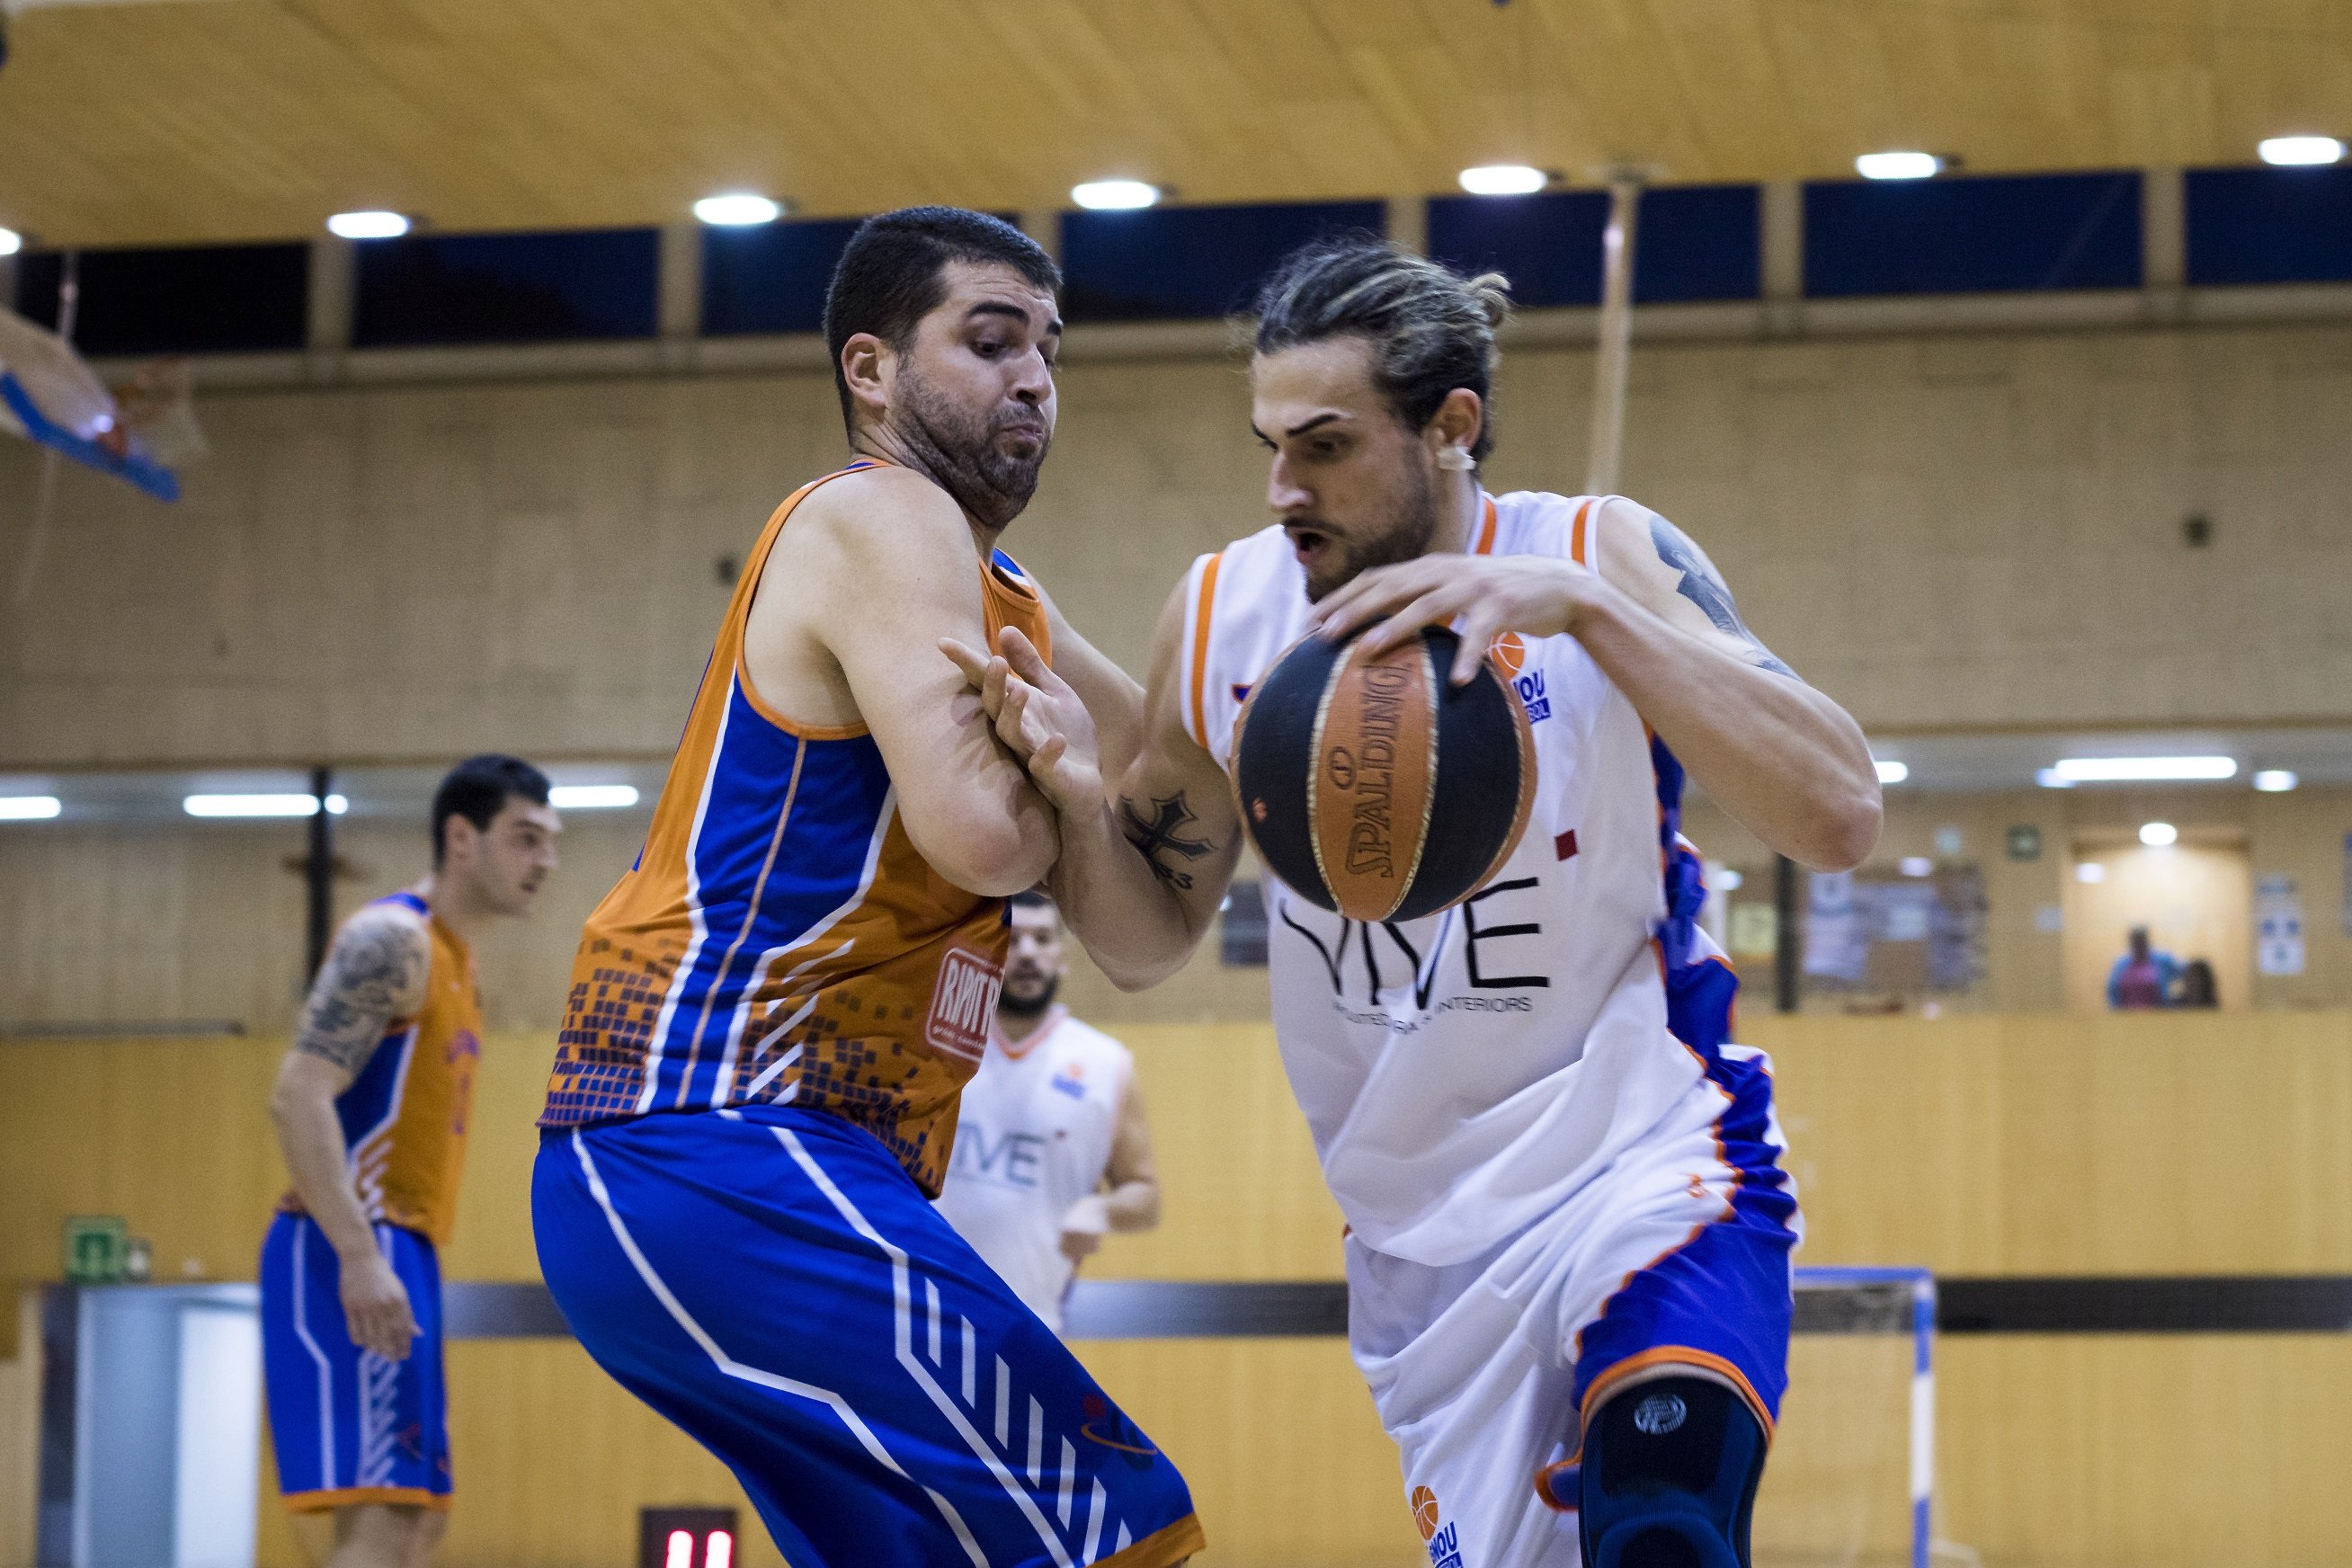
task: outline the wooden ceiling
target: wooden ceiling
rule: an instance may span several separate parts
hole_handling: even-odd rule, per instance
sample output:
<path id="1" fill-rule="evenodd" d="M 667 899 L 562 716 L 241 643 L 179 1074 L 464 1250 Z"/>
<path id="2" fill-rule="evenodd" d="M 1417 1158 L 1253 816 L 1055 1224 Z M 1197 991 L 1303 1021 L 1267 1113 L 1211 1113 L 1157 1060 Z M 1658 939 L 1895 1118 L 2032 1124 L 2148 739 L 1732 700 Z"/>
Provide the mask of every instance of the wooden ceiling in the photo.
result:
<path id="1" fill-rule="evenodd" d="M 1976 171 L 2250 163 L 2258 138 L 2299 130 L 2352 136 L 2352 0 L 209 0 L 201 4 L 40 4 L 12 19 L 12 58 L 0 78 L 0 222 L 54 244 L 136 244 L 309 236 L 335 210 L 389 205 L 450 230 L 634 225 L 677 219 L 698 195 L 742 186 L 790 197 L 807 215 L 857 214 L 929 199 L 1003 209 L 1061 206 L 1074 181 L 1118 174 L 1169 184 L 1188 202 L 1264 201 L 1444 191 L 1473 163 L 1532 162 L 1581 182 L 1610 162 L 1639 162 L 1675 182 L 1847 176 L 1858 152 L 1906 146 L 1958 154 Z"/>

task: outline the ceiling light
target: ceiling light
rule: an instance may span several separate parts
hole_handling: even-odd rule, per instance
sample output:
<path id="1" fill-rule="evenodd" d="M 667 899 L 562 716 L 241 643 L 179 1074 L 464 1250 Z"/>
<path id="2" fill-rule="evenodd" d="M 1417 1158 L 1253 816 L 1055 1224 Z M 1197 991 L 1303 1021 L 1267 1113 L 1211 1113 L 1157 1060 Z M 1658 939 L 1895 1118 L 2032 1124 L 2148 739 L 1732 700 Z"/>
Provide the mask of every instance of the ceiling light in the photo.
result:
<path id="1" fill-rule="evenodd" d="M 1150 207 L 1160 201 L 1163 194 L 1160 187 L 1145 182 L 1128 179 L 1109 179 L 1082 183 L 1071 188 L 1071 199 L 1081 208 L 1102 211 L 1132 210 Z"/>
<path id="2" fill-rule="evenodd" d="M 1744 885 L 1744 875 L 1735 868 L 1724 868 L 1716 881 L 1716 887 L 1720 890 L 1726 892 L 1737 890 Z"/>
<path id="3" fill-rule="evenodd" d="M 2346 143 L 2336 138 L 2319 135 L 2290 135 L 2263 140 L 2258 145 L 2258 153 L 2265 163 L 2279 166 L 2318 166 L 2336 163 L 2346 156 Z"/>
<path id="4" fill-rule="evenodd" d="M 2299 783 L 2298 775 L 2291 770 L 2278 769 L 2268 769 L 2256 772 L 2251 781 L 2255 790 L 2266 793 L 2283 793 L 2294 790 Z"/>
<path id="5" fill-rule="evenodd" d="M 1927 857 L 1904 857 L 1898 862 L 1898 869 L 1902 875 L 1908 878 L 1922 879 L 1931 876 L 1934 870 L 1934 862 Z"/>
<path id="6" fill-rule="evenodd" d="M 350 240 L 367 240 L 396 237 L 405 235 L 412 226 L 408 216 L 396 212 L 383 210 L 362 210 L 335 214 L 326 221 L 330 232 L 340 237 Z"/>
<path id="7" fill-rule="evenodd" d="M 2079 883 L 2089 884 L 2102 883 L 2105 880 L 2106 868 L 2103 863 L 2093 861 L 2078 863 L 2074 871 L 2075 879 Z"/>
<path id="8" fill-rule="evenodd" d="M 1945 168 L 1945 159 L 1932 153 L 1915 151 L 1885 151 L 1860 155 L 1855 160 L 1855 169 L 1863 178 L 1876 181 L 1900 181 L 1930 178 Z"/>
<path id="9" fill-rule="evenodd" d="M 41 820 L 58 816 L 61 807 L 59 798 L 50 795 L 18 795 L 15 796 L 0 796 L 0 821 Z"/>
<path id="10" fill-rule="evenodd" d="M 718 226 L 755 226 L 773 222 L 784 215 L 783 205 L 767 196 L 750 193 L 722 193 L 699 199 L 693 204 L 693 215 L 704 224 Z"/>
<path id="11" fill-rule="evenodd" d="M 1906 763 L 1899 761 L 1885 759 L 1874 759 L 1877 780 L 1883 784 L 1899 784 L 1905 782 L 1909 775 L 1910 771 Z"/>
<path id="12" fill-rule="evenodd" d="M 319 811 L 319 798 L 310 794 L 277 793 L 251 794 L 194 794 L 184 798 L 183 806 L 187 815 L 199 817 L 250 818 L 310 817 Z M 345 796 L 332 793 L 326 797 L 326 808 L 331 815 L 342 815 L 349 805 Z"/>
<path id="13" fill-rule="evenodd" d="M 2173 846 L 2178 841 L 2179 832 L 2175 825 L 2161 821 L 2152 821 L 2143 825 L 2138 831 L 2138 838 L 2143 845 L 2158 847 Z"/>
<path id="14" fill-rule="evenodd" d="M 640 797 L 637 788 L 625 784 L 585 784 L 582 785 L 556 785 L 550 790 L 550 804 L 560 809 L 575 810 L 632 807 L 638 804 Z"/>
<path id="15" fill-rule="evenodd" d="M 14 256 L 23 248 L 23 237 L 16 231 L 0 226 L 0 256 Z"/>
<path id="16" fill-rule="evenodd" d="M 2034 776 L 2036 784 L 2042 787 L 2057 789 L 2069 789 L 2074 787 L 2076 781 L 2063 775 L 2054 768 L 2037 769 Z"/>
<path id="17" fill-rule="evenodd" d="M 1521 164 L 1496 164 L 1465 168 L 1458 175 L 1459 184 L 1465 192 L 1480 195 L 1516 195 L 1540 192 L 1549 181 L 1546 171 Z"/>
<path id="18" fill-rule="evenodd" d="M 2233 757 L 2208 756 L 2074 758 L 2059 760 L 2050 771 L 2069 784 L 2128 782 L 2170 782 L 2226 780 L 2236 775 L 2239 764 Z"/>

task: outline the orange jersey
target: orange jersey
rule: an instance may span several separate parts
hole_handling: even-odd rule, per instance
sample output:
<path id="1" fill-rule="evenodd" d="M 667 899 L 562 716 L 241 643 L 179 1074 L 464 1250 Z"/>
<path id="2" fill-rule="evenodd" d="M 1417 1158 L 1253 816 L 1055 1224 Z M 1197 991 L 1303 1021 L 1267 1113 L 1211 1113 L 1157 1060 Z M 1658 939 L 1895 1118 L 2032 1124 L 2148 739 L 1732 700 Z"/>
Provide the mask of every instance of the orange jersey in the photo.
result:
<path id="1" fill-rule="evenodd" d="M 882 1142 L 927 1194 L 936 1194 L 945 1173 L 961 1090 L 985 1052 L 1008 940 L 1003 900 L 974 895 L 945 881 L 919 857 L 905 831 L 881 752 L 865 728 L 796 725 L 755 692 L 741 657 L 746 621 L 770 552 L 796 505 L 818 486 L 872 465 L 861 462 L 796 490 L 770 519 L 739 580 L 638 860 L 592 914 L 583 931 L 541 1127 L 563 1127 L 655 1113 L 772 1102 L 824 1110 L 862 1127 Z M 1016 626 L 1051 658 L 1042 596 L 1008 555 L 978 563 L 988 635 Z"/>
<path id="2" fill-rule="evenodd" d="M 400 892 L 380 901 L 406 907 L 425 920 L 432 945 L 425 1001 L 417 1015 L 394 1024 L 336 1104 L 356 1191 L 368 1219 L 412 1230 L 444 1247 L 452 1234 L 479 1047 L 481 1012 L 471 952 L 415 893 Z M 289 1191 L 279 1205 L 289 1212 L 303 1212 L 299 1197 Z"/>

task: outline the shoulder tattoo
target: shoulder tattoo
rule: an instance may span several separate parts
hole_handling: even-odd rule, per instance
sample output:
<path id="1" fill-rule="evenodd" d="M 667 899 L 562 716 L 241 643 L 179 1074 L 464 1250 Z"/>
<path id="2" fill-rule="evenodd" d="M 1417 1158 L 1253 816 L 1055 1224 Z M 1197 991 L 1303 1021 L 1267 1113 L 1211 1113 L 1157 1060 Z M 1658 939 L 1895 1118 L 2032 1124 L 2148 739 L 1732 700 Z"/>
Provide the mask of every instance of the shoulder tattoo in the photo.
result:
<path id="1" fill-rule="evenodd" d="M 1187 803 L 1183 791 L 1173 795 L 1153 799 L 1149 817 L 1129 798 L 1121 798 L 1118 808 L 1125 837 L 1135 847 L 1161 882 L 1178 889 L 1189 890 L 1193 885 L 1192 876 L 1183 866 L 1211 854 L 1212 846 L 1204 837 L 1184 836 L 1184 829 L 1198 820 Z"/>
<path id="2" fill-rule="evenodd" d="M 391 1023 L 418 1006 L 425 992 L 431 955 L 429 938 L 415 921 L 389 911 L 370 911 L 349 923 L 338 936 L 314 984 L 296 1041 L 297 1048 L 331 1062 L 354 1074 L 363 1068 Z"/>
<path id="3" fill-rule="evenodd" d="M 1653 514 L 1650 529 L 1653 546 L 1661 560 L 1680 574 L 1675 591 L 1696 605 L 1718 630 L 1741 641 L 1752 648 L 1758 667 L 1780 674 L 1794 675 L 1790 667 L 1770 653 L 1743 623 L 1727 585 L 1692 541 L 1666 519 Z"/>

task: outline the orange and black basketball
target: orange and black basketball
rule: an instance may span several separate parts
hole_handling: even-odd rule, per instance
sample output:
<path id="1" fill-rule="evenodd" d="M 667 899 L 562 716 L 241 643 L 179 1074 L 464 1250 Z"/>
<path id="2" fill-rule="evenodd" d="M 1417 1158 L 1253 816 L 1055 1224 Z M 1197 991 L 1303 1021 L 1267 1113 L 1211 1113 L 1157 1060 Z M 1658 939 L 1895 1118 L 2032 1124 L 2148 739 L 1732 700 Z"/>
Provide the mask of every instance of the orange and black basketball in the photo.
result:
<path id="1" fill-rule="evenodd" d="M 1362 921 L 1414 920 L 1456 904 L 1492 876 L 1516 848 L 1528 817 L 1536 782 L 1532 734 L 1523 709 L 1491 659 L 1463 687 L 1448 681 L 1459 640 L 1450 630 L 1428 629 L 1413 641 L 1367 658 L 1360 638 L 1342 643 L 1309 636 L 1283 657 L 1252 691 L 1237 721 L 1233 771 L 1238 806 L 1252 843 L 1273 872 L 1314 904 Z"/>

